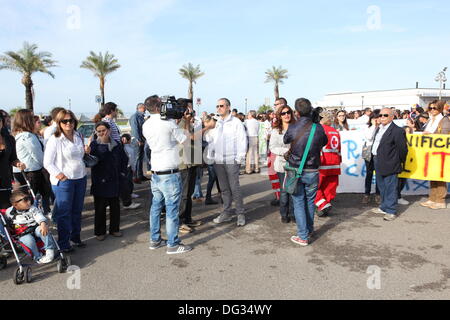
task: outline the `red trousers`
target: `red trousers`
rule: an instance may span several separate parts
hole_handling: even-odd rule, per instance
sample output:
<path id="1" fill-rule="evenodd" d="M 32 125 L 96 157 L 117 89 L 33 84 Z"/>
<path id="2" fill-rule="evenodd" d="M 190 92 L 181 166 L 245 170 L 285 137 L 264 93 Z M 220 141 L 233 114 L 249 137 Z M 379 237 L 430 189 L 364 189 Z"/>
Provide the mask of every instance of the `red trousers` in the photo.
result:
<path id="1" fill-rule="evenodd" d="M 331 206 L 331 202 L 336 196 L 336 192 L 339 182 L 339 175 L 332 175 L 328 176 L 320 174 L 320 179 L 316 198 L 315 203 L 318 208 L 318 210 L 322 210 L 326 208 Z"/>
<path id="2" fill-rule="evenodd" d="M 269 152 L 268 155 L 268 168 L 269 180 L 271 181 L 272 187 L 272 188 L 275 192 L 275 196 L 278 201 L 280 198 L 280 194 L 281 186 L 283 183 L 283 181 L 279 181 L 279 180 L 278 176 L 273 167 L 273 165 L 275 161 L 276 155 Z"/>

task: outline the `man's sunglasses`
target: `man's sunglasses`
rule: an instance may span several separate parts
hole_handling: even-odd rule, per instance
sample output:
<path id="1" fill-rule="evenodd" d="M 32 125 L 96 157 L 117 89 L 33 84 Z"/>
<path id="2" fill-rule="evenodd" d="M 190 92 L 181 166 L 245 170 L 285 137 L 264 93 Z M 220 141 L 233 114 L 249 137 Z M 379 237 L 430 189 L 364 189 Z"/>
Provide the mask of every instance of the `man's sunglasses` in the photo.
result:
<path id="1" fill-rule="evenodd" d="M 27 196 L 14 202 L 16 204 L 22 201 L 31 201 L 31 197 L 29 196 Z"/>
<path id="2" fill-rule="evenodd" d="M 225 105 L 217 105 L 216 107 L 217 109 L 221 108 L 225 108 L 227 106 Z"/>
<path id="3" fill-rule="evenodd" d="M 66 124 L 70 124 L 68 123 L 73 124 L 74 123 L 74 119 L 64 119 L 66 120 L 61 120 L 61 123 Z"/>
<path id="4" fill-rule="evenodd" d="M 390 117 L 390 115 L 388 114 L 381 114 L 378 116 L 386 118 Z"/>

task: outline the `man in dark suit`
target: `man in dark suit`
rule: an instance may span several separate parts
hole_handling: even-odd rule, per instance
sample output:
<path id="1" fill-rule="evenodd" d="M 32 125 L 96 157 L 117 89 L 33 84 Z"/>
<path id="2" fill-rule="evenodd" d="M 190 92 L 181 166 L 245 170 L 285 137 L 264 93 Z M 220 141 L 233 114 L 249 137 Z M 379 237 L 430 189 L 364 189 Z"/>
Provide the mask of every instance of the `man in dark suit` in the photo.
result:
<path id="1" fill-rule="evenodd" d="M 381 203 L 380 207 L 373 210 L 374 213 L 380 213 L 385 215 L 383 220 L 390 221 L 396 219 L 398 200 L 398 195 L 397 191 L 398 181 L 398 176 L 403 170 L 408 151 L 407 145 L 406 134 L 405 130 L 399 127 L 393 122 L 394 118 L 394 111 L 389 108 L 384 108 L 380 113 L 380 126 L 377 130 L 372 150 L 374 157 L 374 161 L 377 181 L 381 196 Z"/>

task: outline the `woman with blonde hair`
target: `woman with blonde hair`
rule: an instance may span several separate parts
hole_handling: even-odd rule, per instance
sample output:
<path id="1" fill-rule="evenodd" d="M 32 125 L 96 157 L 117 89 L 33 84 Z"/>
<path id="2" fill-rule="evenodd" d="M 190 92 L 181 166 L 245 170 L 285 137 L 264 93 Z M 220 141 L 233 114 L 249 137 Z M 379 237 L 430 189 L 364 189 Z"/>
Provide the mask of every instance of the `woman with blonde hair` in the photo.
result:
<path id="1" fill-rule="evenodd" d="M 18 159 L 26 165 L 25 175 L 28 181 L 30 182 L 33 193 L 42 195 L 44 214 L 50 214 L 50 206 L 49 201 L 51 193 L 51 189 L 49 184 L 43 173 L 44 143 L 35 132 L 36 127 L 35 118 L 32 111 L 27 109 L 22 109 L 17 112 L 14 117 L 12 127 L 12 133 L 16 141 L 16 150 Z M 14 177 L 22 186 L 27 184 L 22 175 L 21 170 L 13 167 Z"/>

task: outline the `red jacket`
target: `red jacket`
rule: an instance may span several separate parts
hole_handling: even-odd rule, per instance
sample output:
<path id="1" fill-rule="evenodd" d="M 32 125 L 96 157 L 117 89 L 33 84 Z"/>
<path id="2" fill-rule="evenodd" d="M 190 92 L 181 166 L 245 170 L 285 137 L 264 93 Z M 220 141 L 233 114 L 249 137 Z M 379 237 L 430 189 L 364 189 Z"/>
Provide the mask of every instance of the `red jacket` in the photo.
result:
<path id="1" fill-rule="evenodd" d="M 341 140 L 339 132 L 335 129 L 330 126 L 322 125 L 325 131 L 325 133 L 328 139 L 328 143 L 322 150 L 321 155 L 321 159 L 320 174 L 328 176 L 333 175 L 341 175 L 341 170 L 340 165 L 342 161 L 341 154 Z"/>

